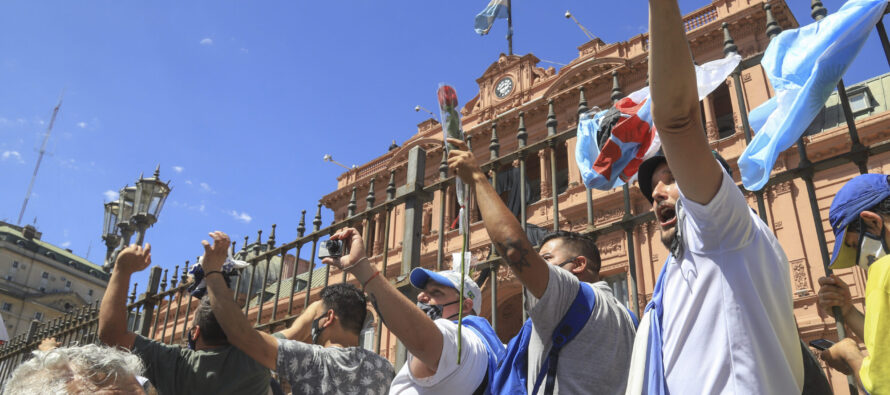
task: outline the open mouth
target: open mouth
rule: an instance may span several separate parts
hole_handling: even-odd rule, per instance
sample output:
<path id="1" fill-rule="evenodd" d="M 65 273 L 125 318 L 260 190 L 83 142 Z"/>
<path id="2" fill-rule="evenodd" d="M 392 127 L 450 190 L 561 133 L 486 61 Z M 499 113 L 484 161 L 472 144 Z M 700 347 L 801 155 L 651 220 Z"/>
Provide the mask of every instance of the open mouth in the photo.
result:
<path id="1" fill-rule="evenodd" d="M 676 214 L 675 207 L 670 204 L 660 204 L 656 210 L 656 216 L 659 222 L 662 229 L 668 228 L 676 224 Z"/>

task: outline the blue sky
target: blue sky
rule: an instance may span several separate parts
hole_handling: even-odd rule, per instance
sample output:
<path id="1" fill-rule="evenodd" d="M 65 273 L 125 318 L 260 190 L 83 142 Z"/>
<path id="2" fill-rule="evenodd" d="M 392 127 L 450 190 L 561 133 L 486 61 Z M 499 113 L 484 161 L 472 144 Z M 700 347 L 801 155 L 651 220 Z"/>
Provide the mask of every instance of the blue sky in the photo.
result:
<path id="1" fill-rule="evenodd" d="M 224 230 L 240 241 L 278 223 L 278 243 L 294 239 L 300 210 L 307 209 L 310 223 L 319 198 L 333 190 L 343 169 L 321 159 L 325 153 L 346 164 L 362 164 L 386 152 L 392 138 L 401 143 L 412 136 L 425 114 L 413 112 L 416 104 L 434 110 L 436 85 L 444 80 L 455 86 L 463 103 L 477 93 L 476 79 L 506 48 L 506 21 L 497 21 L 489 36 L 479 37 L 472 29 L 474 16 L 486 6 L 487 0 L 442 2 L 397 0 L 329 2 L 287 1 L 244 2 L 224 1 L 165 2 L 61 1 L 8 1 L 0 9 L 0 214 L 2 221 L 16 222 L 51 111 L 64 87 L 63 103 L 23 223 L 36 222 L 46 241 L 69 248 L 101 265 L 105 250 L 101 237 L 102 203 L 143 172 L 150 174 L 159 163 L 162 178 L 172 180 L 173 190 L 158 222 L 145 238 L 154 245 L 154 263 L 168 269 L 202 253 L 199 242 L 211 230 Z M 568 9 L 593 33 L 607 42 L 622 41 L 647 30 L 647 3 L 567 0 L 541 1 L 514 0 L 514 51 L 557 63 L 569 63 L 587 38 L 563 13 Z M 889 71 L 875 32 L 846 76 L 847 85 Z M 809 23 L 809 1 L 792 1 L 792 10 L 800 23 Z M 681 0 L 684 14 L 708 4 L 708 0 Z M 826 0 L 830 12 L 840 8 L 842 0 Z M 333 217 L 325 210 L 322 221 L 328 225 Z M 135 276 L 142 290 L 146 276 Z"/>

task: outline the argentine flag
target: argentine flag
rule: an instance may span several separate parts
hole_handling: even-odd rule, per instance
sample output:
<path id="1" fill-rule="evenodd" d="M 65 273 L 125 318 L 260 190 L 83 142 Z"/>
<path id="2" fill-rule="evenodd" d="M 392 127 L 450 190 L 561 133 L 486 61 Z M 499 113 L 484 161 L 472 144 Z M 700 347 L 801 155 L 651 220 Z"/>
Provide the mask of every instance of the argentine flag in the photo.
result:
<path id="1" fill-rule="evenodd" d="M 490 30 L 495 19 L 503 19 L 508 17 L 508 10 L 509 8 L 507 0 L 491 0 L 484 10 L 475 17 L 475 32 L 481 35 L 486 35 Z"/>
<path id="2" fill-rule="evenodd" d="M 739 159 L 738 163 L 745 188 L 751 191 L 760 190 L 767 182 L 778 155 L 795 143 L 817 115 L 847 69 L 861 49 L 869 34 L 883 15 L 888 0 L 849 0 L 837 12 L 809 25 L 796 29 L 786 30 L 772 40 L 765 52 L 761 63 L 777 95 L 751 111 L 749 115 L 750 125 L 756 134 Z"/>

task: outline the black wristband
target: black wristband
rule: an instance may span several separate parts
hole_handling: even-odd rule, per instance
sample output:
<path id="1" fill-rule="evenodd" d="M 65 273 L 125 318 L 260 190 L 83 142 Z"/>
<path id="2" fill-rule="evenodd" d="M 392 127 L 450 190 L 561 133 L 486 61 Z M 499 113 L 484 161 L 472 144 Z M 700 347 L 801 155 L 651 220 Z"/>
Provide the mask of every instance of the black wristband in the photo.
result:
<path id="1" fill-rule="evenodd" d="M 223 275 L 225 274 L 221 271 L 217 270 L 215 271 L 210 271 L 206 273 L 205 274 L 205 278 L 212 274 L 219 273 L 217 274 Z"/>

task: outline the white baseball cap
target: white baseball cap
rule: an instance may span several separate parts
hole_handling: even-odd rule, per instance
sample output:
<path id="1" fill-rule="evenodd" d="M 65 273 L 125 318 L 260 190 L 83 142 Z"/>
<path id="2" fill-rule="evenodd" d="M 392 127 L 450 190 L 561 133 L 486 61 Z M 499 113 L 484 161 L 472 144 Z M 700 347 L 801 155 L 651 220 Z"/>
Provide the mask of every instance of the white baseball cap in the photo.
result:
<path id="1" fill-rule="evenodd" d="M 463 280 L 464 289 L 463 296 L 473 301 L 472 311 L 478 315 L 481 308 L 481 290 L 473 280 L 467 276 L 462 276 L 459 272 L 450 270 L 446 271 L 436 272 L 422 268 L 414 268 L 410 275 L 410 282 L 415 288 L 422 289 L 427 285 L 427 282 L 431 280 L 438 284 L 452 288 L 460 292 L 460 285 Z"/>

